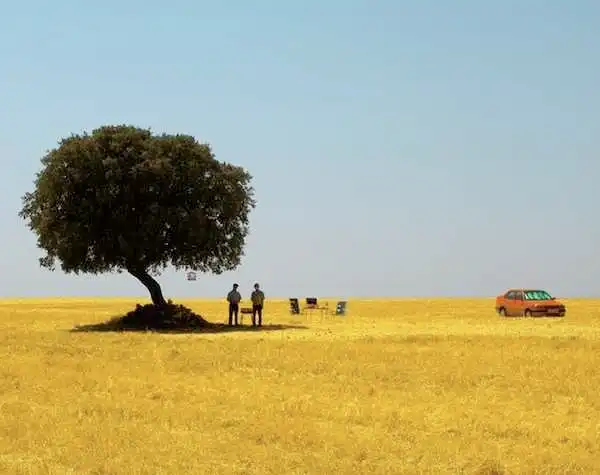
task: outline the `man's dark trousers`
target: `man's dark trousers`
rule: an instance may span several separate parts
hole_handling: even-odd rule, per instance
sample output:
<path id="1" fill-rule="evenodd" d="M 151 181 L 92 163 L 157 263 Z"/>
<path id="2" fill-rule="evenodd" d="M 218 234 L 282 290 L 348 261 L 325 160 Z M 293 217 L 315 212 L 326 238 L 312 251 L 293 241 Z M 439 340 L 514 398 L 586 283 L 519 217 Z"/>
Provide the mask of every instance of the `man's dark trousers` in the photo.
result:
<path id="1" fill-rule="evenodd" d="M 230 303 L 229 308 L 229 325 L 233 325 L 233 316 L 235 316 L 235 324 L 237 327 L 238 323 L 238 316 L 239 306 L 238 304 Z"/>
<path id="2" fill-rule="evenodd" d="M 255 327 L 256 323 L 256 317 L 258 314 L 258 325 L 262 327 L 262 313 L 263 307 L 264 306 L 255 304 L 253 307 L 252 322 Z"/>

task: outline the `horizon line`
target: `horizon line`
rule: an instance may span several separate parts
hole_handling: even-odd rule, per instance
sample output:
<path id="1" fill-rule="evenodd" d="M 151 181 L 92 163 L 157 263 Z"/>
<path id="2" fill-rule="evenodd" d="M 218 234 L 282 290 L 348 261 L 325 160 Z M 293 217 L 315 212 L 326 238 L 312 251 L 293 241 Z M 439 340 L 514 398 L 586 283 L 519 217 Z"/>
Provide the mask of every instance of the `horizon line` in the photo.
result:
<path id="1" fill-rule="evenodd" d="M 422 296 L 400 295 L 390 295 L 386 296 L 374 295 L 359 295 L 357 296 L 320 296 L 316 298 L 324 300 L 342 300 L 346 299 L 351 300 L 417 300 L 440 299 L 485 299 L 496 298 L 496 295 L 468 295 L 464 296 L 458 295 L 430 295 Z M 124 300 L 138 299 L 145 300 L 151 300 L 149 296 L 135 295 L 121 296 L 115 295 L 66 295 L 58 295 L 0 296 L 0 300 L 30 300 L 77 299 Z M 165 297 L 166 301 L 187 300 L 225 300 L 225 297 L 215 296 L 179 296 L 177 297 Z M 600 295 L 566 295 L 562 296 L 554 296 L 558 299 L 591 299 L 600 298 Z M 266 299 L 268 301 L 286 301 L 292 298 L 298 298 L 299 301 L 303 300 L 308 297 L 293 297 L 273 296 Z M 249 300 L 248 298 L 241 301 Z"/>

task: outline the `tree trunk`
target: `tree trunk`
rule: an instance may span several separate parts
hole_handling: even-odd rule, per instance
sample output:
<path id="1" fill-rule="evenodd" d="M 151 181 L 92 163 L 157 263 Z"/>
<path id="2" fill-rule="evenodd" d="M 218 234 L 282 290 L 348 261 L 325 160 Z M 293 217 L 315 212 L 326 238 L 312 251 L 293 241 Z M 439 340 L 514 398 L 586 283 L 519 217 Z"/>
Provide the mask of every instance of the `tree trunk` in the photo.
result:
<path id="1" fill-rule="evenodd" d="M 155 306 L 165 306 L 166 302 L 162 293 L 162 290 L 159 283 L 144 269 L 139 269 L 127 268 L 128 272 L 133 276 L 139 280 L 148 290 L 150 294 L 152 301 Z"/>

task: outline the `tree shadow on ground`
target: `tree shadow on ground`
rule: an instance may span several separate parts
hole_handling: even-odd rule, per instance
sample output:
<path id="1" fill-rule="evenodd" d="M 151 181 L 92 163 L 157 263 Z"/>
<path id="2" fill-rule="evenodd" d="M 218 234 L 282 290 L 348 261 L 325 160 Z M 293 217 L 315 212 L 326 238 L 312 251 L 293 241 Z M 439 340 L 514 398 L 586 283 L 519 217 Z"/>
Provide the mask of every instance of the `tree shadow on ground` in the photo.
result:
<path id="1" fill-rule="evenodd" d="M 224 323 L 211 323 L 187 307 L 169 301 L 165 304 L 157 306 L 152 304 L 136 305 L 135 309 L 125 315 L 115 316 L 107 321 L 95 324 L 79 325 L 69 331 L 74 332 L 142 332 L 165 333 L 190 333 L 207 334 L 237 332 L 259 332 L 292 329 L 304 329 L 309 328 L 298 325 L 280 324 L 270 324 L 257 327 L 246 325 L 231 326 Z"/>
<path id="2" fill-rule="evenodd" d="M 203 327 L 191 328 L 132 328 L 124 327 L 112 320 L 95 324 L 78 325 L 68 331 L 73 333 L 84 332 L 113 332 L 124 333 L 128 332 L 139 333 L 182 334 L 210 334 L 225 333 L 248 332 L 260 333 L 264 332 L 288 330 L 302 330 L 309 328 L 303 325 L 287 324 L 264 324 L 259 327 L 255 327 L 248 325 L 229 326 L 228 324 L 220 323 L 206 323 Z"/>

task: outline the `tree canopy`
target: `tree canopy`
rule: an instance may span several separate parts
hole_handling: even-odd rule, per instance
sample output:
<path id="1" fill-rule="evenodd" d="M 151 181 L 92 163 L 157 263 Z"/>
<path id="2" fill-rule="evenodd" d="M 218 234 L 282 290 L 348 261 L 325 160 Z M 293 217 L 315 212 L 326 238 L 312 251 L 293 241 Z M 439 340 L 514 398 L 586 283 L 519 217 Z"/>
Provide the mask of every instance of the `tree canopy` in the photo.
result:
<path id="1" fill-rule="evenodd" d="M 20 215 L 36 235 L 38 245 L 45 253 L 39 264 L 53 271 L 58 262 L 65 273 L 98 273 L 127 271 L 146 286 L 155 305 L 164 305 L 165 301 L 160 286 L 153 277 L 167 266 L 217 274 L 234 269 L 240 264 L 249 230 L 249 214 L 255 206 L 250 175 L 244 168 L 217 160 L 208 144 L 200 143 L 190 135 L 153 134 L 150 130 L 127 125 L 101 126 L 89 133 L 75 134 L 63 139 L 41 159 L 42 169 L 36 176 L 34 190 L 25 194 Z"/>

